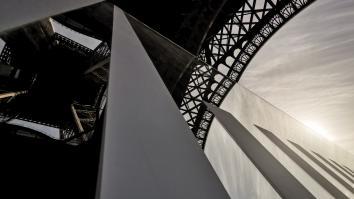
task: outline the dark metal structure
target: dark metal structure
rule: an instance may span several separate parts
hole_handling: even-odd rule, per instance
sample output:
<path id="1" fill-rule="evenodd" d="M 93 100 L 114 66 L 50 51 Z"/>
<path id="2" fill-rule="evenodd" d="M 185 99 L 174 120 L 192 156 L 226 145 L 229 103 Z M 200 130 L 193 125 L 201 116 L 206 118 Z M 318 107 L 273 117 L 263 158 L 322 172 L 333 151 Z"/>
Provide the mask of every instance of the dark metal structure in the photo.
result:
<path id="1" fill-rule="evenodd" d="M 110 0 L 50 17 L 72 31 L 97 39 L 101 42 L 94 50 L 55 32 L 52 27 L 48 18 L 1 32 L 0 37 L 6 44 L 0 55 L 0 95 L 5 93 L 7 97 L 0 98 L 0 131 L 11 133 L 2 135 L 8 142 L 3 142 L 2 149 L 10 148 L 20 156 L 24 150 L 36 160 L 35 169 L 48 156 L 54 163 L 49 165 L 57 170 L 56 177 L 62 179 L 64 175 L 71 176 L 77 175 L 89 180 L 85 181 L 73 180 L 68 190 L 77 198 L 93 198 L 92 191 L 85 192 L 87 188 L 95 187 L 103 119 L 100 115 L 104 112 L 108 79 L 113 19 L 113 5 L 117 5 L 125 11 L 128 19 L 193 133 L 202 147 L 204 147 L 210 126 L 214 117 L 202 103 L 203 100 L 219 107 L 232 88 L 239 80 L 249 63 L 258 51 L 271 36 L 293 17 L 315 0 L 191 0 L 169 1 Z M 35 124 L 60 130 L 59 142 L 49 139 L 32 129 L 7 123 L 15 119 L 24 121 L 28 124 Z M 18 163 L 27 164 L 31 161 L 26 161 Z M 65 144 L 80 145 L 73 147 Z M 70 164 L 75 169 L 71 171 Z M 25 173 L 30 178 L 35 177 Z M 23 135 L 32 138 L 26 139 Z M 64 193 L 63 198 L 68 198 Z"/>
<path id="2" fill-rule="evenodd" d="M 184 0 L 187 2 L 169 3 L 156 2 L 169 9 L 156 8 L 151 2 L 138 8 L 134 7 L 134 2 L 112 1 L 137 18 L 163 35 L 180 45 L 193 54 L 198 55 L 199 61 L 193 56 L 179 63 L 170 61 L 173 56 L 159 58 L 155 64 L 166 84 L 180 108 L 182 114 L 198 140 L 199 145 L 204 146 L 213 116 L 202 104 L 202 100 L 220 106 L 223 100 L 234 84 L 238 81 L 249 63 L 260 48 L 277 30 L 294 16 L 315 0 L 257 0 L 235 1 L 218 1 L 214 0 L 206 1 L 199 0 L 191 2 Z M 109 43 L 112 24 L 111 16 L 113 12 L 112 6 L 108 3 L 101 3 L 95 5 L 59 15 L 53 18 L 69 28 L 100 40 Z M 63 45 L 78 52 L 92 55 L 93 51 L 58 34 L 54 34 L 53 38 Z M 9 64 L 12 58 L 11 49 L 7 44 L 0 57 L 2 62 Z M 151 47 L 169 42 L 150 38 Z M 165 45 L 155 52 L 162 54 L 161 48 L 172 48 Z M 110 47 L 106 44 L 106 57 Z M 97 72 L 92 74 L 100 79 Z M 173 50 L 174 55 L 180 50 Z M 83 119 L 83 122 L 92 120 Z M 176 67 L 181 69 L 173 71 Z M 142 35 L 147 35 L 146 30 Z M 74 133 L 62 133 L 71 135 Z M 90 64 L 95 65 L 93 60 Z M 162 37 L 158 35 L 154 38 Z"/>
<path id="3" fill-rule="evenodd" d="M 252 0 L 248 0 L 236 11 L 230 17 L 220 30 L 214 34 L 210 34 L 204 42 L 199 56 L 204 62 L 195 66 L 189 80 L 180 109 L 185 118 L 196 137 L 200 145 L 204 146 L 210 126 L 214 116 L 207 110 L 201 101 L 206 101 L 219 107 L 235 83 L 237 83 L 249 63 L 258 51 L 271 36 L 293 17 L 313 2 L 315 0 L 266 0 L 262 1 Z"/>
<path id="4" fill-rule="evenodd" d="M 26 60 L 33 64 L 25 65 L 21 62 L 11 63 L 11 60 L 16 56 L 16 49 L 13 57 L 11 48 L 7 44 L 3 50 L 1 56 L 2 63 L 11 67 L 11 71 L 5 79 L 1 89 L 9 91 L 14 89 L 27 90 L 25 94 L 13 96 L 9 99 L 1 100 L 2 109 L 0 115 L 3 123 L 11 123 L 8 121 L 15 120 L 40 125 L 40 128 L 46 131 L 46 127 L 58 129 L 59 133 L 56 139 L 75 145 L 82 143 L 92 136 L 95 124 L 102 112 L 104 106 L 101 102 L 105 97 L 108 78 L 108 64 L 103 64 L 91 69 L 82 76 L 78 75 L 74 77 L 67 76 L 67 79 L 61 79 L 63 74 L 57 71 L 63 71 L 59 68 L 66 64 L 65 62 L 58 62 L 63 65 L 52 64 L 55 68 L 51 68 L 57 73 L 54 74 L 43 69 L 32 67 L 36 64 L 42 64 L 38 60 L 38 56 L 43 60 L 42 56 L 47 56 L 51 59 L 59 59 L 59 58 L 43 52 L 34 52 L 34 58 Z M 58 54 L 71 61 L 78 65 L 77 60 L 86 60 L 85 65 L 93 66 L 110 56 L 110 50 L 106 42 L 102 42 L 96 49 L 91 49 L 55 32 L 50 37 L 51 43 L 55 44 L 52 51 Z M 80 133 L 75 124 L 69 111 L 70 105 L 69 103 L 73 106 L 84 131 Z M 72 92 L 70 88 L 79 86 L 80 84 L 82 88 L 77 88 Z M 20 42 L 16 45 L 23 45 L 25 42 Z M 17 55 L 22 58 L 20 51 Z M 19 75 L 15 77 L 17 70 Z M 32 80 L 23 82 L 29 78 Z M 60 49 L 65 49 L 62 53 Z M 48 76 L 48 79 L 42 76 Z M 67 102 L 69 96 L 70 102 Z M 70 82 L 69 86 L 66 82 Z M 13 33 L 10 33 L 10 38 Z M 9 39 L 10 43 L 12 39 Z"/>

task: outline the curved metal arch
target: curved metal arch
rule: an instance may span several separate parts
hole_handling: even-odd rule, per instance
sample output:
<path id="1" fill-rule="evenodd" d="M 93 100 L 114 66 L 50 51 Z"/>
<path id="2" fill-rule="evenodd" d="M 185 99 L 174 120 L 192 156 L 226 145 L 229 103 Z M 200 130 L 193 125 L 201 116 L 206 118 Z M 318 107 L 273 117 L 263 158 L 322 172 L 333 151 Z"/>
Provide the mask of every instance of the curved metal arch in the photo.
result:
<path id="1" fill-rule="evenodd" d="M 219 107 L 232 88 L 239 80 L 251 60 L 268 39 L 287 22 L 293 17 L 309 5 L 316 0 L 247 0 L 244 4 L 218 32 L 207 39 L 199 56 L 201 60 L 195 67 L 191 76 L 182 101 L 180 105 L 180 110 L 197 139 L 199 144 L 204 148 L 205 143 L 211 123 L 214 117 L 212 113 L 208 111 L 202 102 L 203 100 Z"/>

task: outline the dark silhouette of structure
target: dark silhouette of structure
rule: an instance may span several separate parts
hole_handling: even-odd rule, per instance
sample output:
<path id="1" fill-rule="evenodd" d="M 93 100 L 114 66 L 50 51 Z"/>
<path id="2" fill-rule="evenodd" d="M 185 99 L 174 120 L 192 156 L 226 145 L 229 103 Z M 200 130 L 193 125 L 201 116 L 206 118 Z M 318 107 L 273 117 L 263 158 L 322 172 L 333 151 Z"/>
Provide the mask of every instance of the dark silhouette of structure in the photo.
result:
<path id="1" fill-rule="evenodd" d="M 113 19 L 113 5 L 117 5 L 128 14 L 128 18 L 185 119 L 201 146 L 204 147 L 210 126 L 214 116 L 203 104 L 202 100 L 219 107 L 228 93 L 239 80 L 249 63 L 258 51 L 271 36 L 293 17 L 315 0 L 200 0 L 164 1 L 110 0 L 50 17 L 69 29 L 99 40 L 100 44 L 95 49 L 91 49 L 54 31 L 49 18 L 4 31 L 0 35 L 1 39 L 6 43 L 0 55 L 0 87 L 2 96 L 0 102 L 1 131 L 6 141 L 3 146 L 4 150 L 12 146 L 19 146 L 15 149 L 19 156 L 21 150 L 33 151 L 37 163 L 23 162 L 18 163 L 31 164 L 32 169 L 37 170 L 40 162 L 48 156 L 57 156 L 52 159 L 55 163 L 48 165 L 59 172 L 55 175 L 80 176 L 89 180 L 75 180 L 66 186 L 74 187 L 63 191 L 75 198 L 94 198 L 93 188 L 96 184 L 98 159 L 101 140 L 103 117 L 106 102 Z M 37 148 L 31 148 L 36 145 L 41 146 L 49 150 L 44 152 Z M 56 134 L 46 134 L 48 129 L 55 130 Z M 36 175 L 26 174 L 28 180 Z M 53 187 L 59 186 L 59 182 L 53 182 Z M 68 161 L 76 166 L 69 168 Z M 89 186 L 91 191 L 85 191 Z M 66 145 L 80 145 L 75 147 Z"/>

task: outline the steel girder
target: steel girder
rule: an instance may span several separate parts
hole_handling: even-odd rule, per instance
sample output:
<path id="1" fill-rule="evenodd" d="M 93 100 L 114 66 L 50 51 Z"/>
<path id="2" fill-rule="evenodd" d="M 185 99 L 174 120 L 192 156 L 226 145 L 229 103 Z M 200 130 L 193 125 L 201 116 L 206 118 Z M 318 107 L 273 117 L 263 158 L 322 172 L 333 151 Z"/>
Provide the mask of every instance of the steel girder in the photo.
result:
<path id="1" fill-rule="evenodd" d="M 183 99 L 180 105 L 180 110 L 198 140 L 198 143 L 204 147 L 205 142 L 209 128 L 214 116 L 205 107 L 202 102 L 203 100 L 220 107 L 222 102 L 235 83 L 237 83 L 247 66 L 254 56 L 267 40 L 281 27 L 294 16 L 315 0 L 246 0 L 240 8 L 232 14 L 229 19 L 216 34 L 209 35 L 206 39 L 203 45 L 199 56 L 200 60 L 195 60 L 193 66 L 190 70 L 190 79 L 183 95 Z M 0 58 L 4 62 L 9 56 L 7 52 L 12 53 L 5 50 Z M 69 42 L 69 46 L 73 47 L 77 47 Z M 85 51 L 88 49 L 80 48 L 78 49 Z"/>
<path id="2" fill-rule="evenodd" d="M 241 8 L 235 12 L 217 33 L 207 38 L 200 53 L 199 57 L 202 61 L 194 65 L 180 108 L 182 114 L 198 140 L 198 143 L 204 148 L 205 143 L 209 129 L 214 117 L 212 113 L 208 111 L 202 101 L 208 102 L 219 107 L 232 88 L 239 80 L 249 63 L 258 51 L 271 36 L 293 17 L 309 5 L 316 0 L 247 0 Z"/>
<path id="3" fill-rule="evenodd" d="M 0 63 L 7 64 L 5 65 L 10 65 L 12 60 L 12 51 L 8 45 L 5 45 L 0 54 Z"/>
<path id="4" fill-rule="evenodd" d="M 0 113 L 0 123 L 4 122 L 5 123 L 12 119 L 20 119 L 20 120 L 33 123 L 60 129 L 60 140 L 68 143 L 72 145 L 77 145 L 87 140 L 88 137 L 92 136 L 93 130 L 95 127 L 96 122 L 98 122 L 99 118 L 102 113 L 104 105 L 102 103 L 102 99 L 107 97 L 105 92 L 108 78 L 109 68 L 109 62 L 99 67 L 93 69 L 86 74 L 84 74 L 90 78 L 94 79 L 97 84 L 101 85 L 97 97 L 95 97 L 94 104 L 88 105 L 84 105 L 79 102 L 74 101 L 75 110 L 81 123 L 85 129 L 84 133 L 79 132 L 72 125 L 67 122 L 57 123 L 50 123 L 39 121 L 28 116 L 23 116 L 15 111 L 8 107 L 7 101 L 0 102 L 2 113 Z M 90 65 L 96 65 L 97 63 L 110 57 L 110 48 L 106 42 L 102 42 L 93 50 L 70 39 L 58 33 L 54 33 L 52 37 L 56 44 L 64 47 L 72 49 L 85 55 L 89 59 Z M 14 54 L 13 51 L 9 45 L 6 44 L 0 54 L 0 64 L 8 65 L 11 66 Z"/>

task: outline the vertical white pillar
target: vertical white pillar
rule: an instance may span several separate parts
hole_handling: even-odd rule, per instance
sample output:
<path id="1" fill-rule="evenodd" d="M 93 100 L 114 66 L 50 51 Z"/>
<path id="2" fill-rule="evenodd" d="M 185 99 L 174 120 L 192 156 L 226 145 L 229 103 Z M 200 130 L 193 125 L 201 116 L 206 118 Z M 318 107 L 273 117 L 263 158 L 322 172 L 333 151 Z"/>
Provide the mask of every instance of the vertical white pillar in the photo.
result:
<path id="1" fill-rule="evenodd" d="M 101 165 L 100 183 L 98 187 L 98 197 L 104 199 L 129 198 L 149 198 L 153 199 L 162 198 L 192 198 L 214 199 L 228 198 L 227 194 L 201 149 L 197 144 L 168 91 L 124 14 L 119 8 L 114 7 L 114 21 L 108 95 L 108 99 Z"/>

